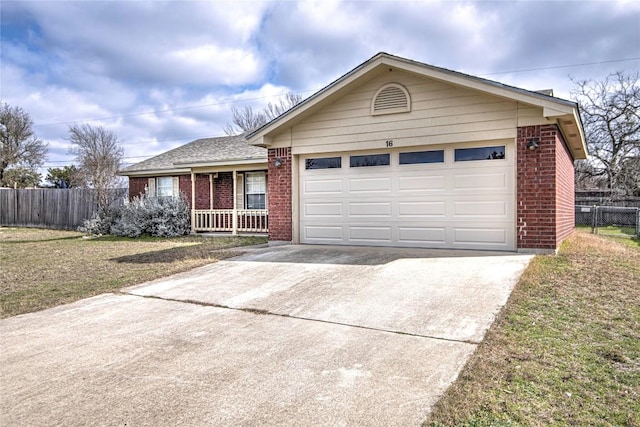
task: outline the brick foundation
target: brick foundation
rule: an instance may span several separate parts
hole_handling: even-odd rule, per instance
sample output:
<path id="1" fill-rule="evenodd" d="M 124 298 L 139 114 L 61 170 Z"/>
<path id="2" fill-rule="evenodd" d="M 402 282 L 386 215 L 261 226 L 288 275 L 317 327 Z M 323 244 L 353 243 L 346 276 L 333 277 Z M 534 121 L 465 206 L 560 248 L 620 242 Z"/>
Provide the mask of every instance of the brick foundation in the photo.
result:
<path id="1" fill-rule="evenodd" d="M 268 150 L 268 192 L 269 228 L 269 241 L 292 241 L 292 157 L 290 148 L 277 148 Z M 274 166 L 274 162 L 276 158 L 281 158 L 282 164 L 278 167 Z"/>
<path id="2" fill-rule="evenodd" d="M 564 143 L 561 133 L 556 125 L 541 125 L 517 128 L 517 248 L 523 249 L 555 250 L 564 238 L 572 233 L 574 225 L 574 200 L 573 189 L 574 175 L 573 160 Z M 536 150 L 528 150 L 527 145 L 532 138 L 537 138 L 539 146 Z"/>

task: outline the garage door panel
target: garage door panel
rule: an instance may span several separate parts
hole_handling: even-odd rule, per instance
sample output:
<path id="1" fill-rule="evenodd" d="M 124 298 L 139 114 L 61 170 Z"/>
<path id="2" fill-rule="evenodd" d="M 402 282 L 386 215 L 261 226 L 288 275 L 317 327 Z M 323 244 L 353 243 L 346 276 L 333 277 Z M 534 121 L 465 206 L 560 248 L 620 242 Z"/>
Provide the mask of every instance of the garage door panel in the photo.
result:
<path id="1" fill-rule="evenodd" d="M 337 244 L 343 240 L 343 227 L 339 225 L 335 226 L 308 226 L 304 227 L 303 231 L 304 235 L 307 240 L 313 240 L 332 241 Z"/>
<path id="2" fill-rule="evenodd" d="M 392 226 L 349 226 L 348 229 L 350 243 L 361 242 L 382 242 L 391 243 L 392 231 Z"/>
<path id="3" fill-rule="evenodd" d="M 508 203 L 504 200 L 496 200 L 492 201 L 473 201 L 453 202 L 454 210 L 454 216 L 459 217 L 506 217 L 508 213 Z"/>
<path id="4" fill-rule="evenodd" d="M 398 241 L 404 243 L 442 244 L 446 244 L 446 231 L 444 227 L 408 227 L 398 226 Z"/>
<path id="5" fill-rule="evenodd" d="M 443 201 L 436 201 L 432 202 L 424 201 L 411 201 L 407 202 L 398 202 L 398 215 L 399 217 L 426 218 L 430 218 L 439 217 L 444 218 L 446 213 L 446 203 Z"/>
<path id="6" fill-rule="evenodd" d="M 386 177 L 384 178 L 377 177 L 375 178 L 353 178 L 349 180 L 349 189 L 352 194 L 362 193 L 381 192 L 391 192 L 391 178 Z"/>
<path id="7" fill-rule="evenodd" d="M 328 193 L 341 194 L 343 193 L 343 181 L 340 179 L 323 179 L 319 180 L 318 179 L 314 180 L 308 180 L 304 182 L 304 190 L 305 194 L 319 194 L 328 195 Z"/>
<path id="8" fill-rule="evenodd" d="M 398 191 L 406 193 L 413 193 L 417 192 L 421 193 L 437 191 L 444 191 L 446 188 L 446 180 L 444 176 L 426 176 L 398 177 Z"/>
<path id="9" fill-rule="evenodd" d="M 366 217 L 378 217 L 391 218 L 391 211 L 392 211 L 390 202 L 350 202 L 349 205 L 349 218 Z"/>
<path id="10" fill-rule="evenodd" d="M 508 180 L 506 171 L 501 173 L 485 173 L 463 174 L 454 174 L 454 190 L 461 190 L 470 189 L 477 190 L 489 190 L 493 191 L 497 189 L 504 189 L 508 188 Z"/>
<path id="11" fill-rule="evenodd" d="M 507 245 L 507 230 L 504 228 L 488 228 L 466 227 L 453 227 L 453 243 L 470 244 L 497 245 Z"/>
<path id="12" fill-rule="evenodd" d="M 325 217 L 330 216 L 342 218 L 343 214 L 343 203 L 304 203 L 304 215 L 307 217 Z"/>

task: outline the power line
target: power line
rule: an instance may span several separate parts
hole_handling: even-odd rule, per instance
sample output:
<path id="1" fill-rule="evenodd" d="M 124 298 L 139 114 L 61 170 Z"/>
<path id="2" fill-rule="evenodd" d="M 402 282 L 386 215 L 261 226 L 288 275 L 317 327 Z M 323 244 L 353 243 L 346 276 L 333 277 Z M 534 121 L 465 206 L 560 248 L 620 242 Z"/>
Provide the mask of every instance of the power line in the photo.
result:
<path id="1" fill-rule="evenodd" d="M 596 65 L 609 63 L 624 62 L 629 61 L 640 60 L 640 57 L 633 58 L 621 59 L 595 62 L 586 63 L 578 64 L 565 65 L 545 67 L 528 69 L 497 72 L 485 74 L 481 74 L 480 76 L 488 76 L 502 74 L 516 73 L 536 71 L 555 69 L 576 67 L 583 66 L 592 65 Z"/>

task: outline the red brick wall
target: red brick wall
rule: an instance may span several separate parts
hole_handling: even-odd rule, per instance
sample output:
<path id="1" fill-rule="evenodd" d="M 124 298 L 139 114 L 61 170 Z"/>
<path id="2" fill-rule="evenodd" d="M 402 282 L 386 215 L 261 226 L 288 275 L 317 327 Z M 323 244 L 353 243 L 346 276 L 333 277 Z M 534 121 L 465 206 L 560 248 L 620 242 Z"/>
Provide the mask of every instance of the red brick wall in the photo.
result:
<path id="1" fill-rule="evenodd" d="M 211 209 L 210 201 L 211 197 L 210 186 L 210 174 L 196 174 L 196 209 Z"/>
<path id="2" fill-rule="evenodd" d="M 196 182 L 195 186 L 196 192 L 196 209 L 210 209 L 210 187 L 209 174 L 196 174 Z M 191 185 L 191 175 L 179 175 L 179 191 L 184 194 L 190 207 L 192 202 Z"/>
<path id="3" fill-rule="evenodd" d="M 129 199 L 140 196 L 140 195 L 145 193 L 145 188 L 148 184 L 148 177 L 129 177 Z"/>
<path id="4" fill-rule="evenodd" d="M 214 209 L 233 209 L 233 177 L 232 172 L 219 172 L 218 177 L 214 181 Z"/>
<path id="5" fill-rule="evenodd" d="M 191 208 L 191 176 L 189 175 L 180 175 L 179 177 L 178 175 L 179 183 L 179 192 L 183 194 L 185 197 L 187 201 L 190 208 Z"/>
<path id="6" fill-rule="evenodd" d="M 268 221 L 270 241 L 292 241 L 292 157 L 290 148 L 277 148 L 268 150 L 268 204 L 269 216 Z M 279 167 L 275 167 L 274 162 L 276 158 L 282 159 L 282 165 Z"/>
<path id="7" fill-rule="evenodd" d="M 556 245 L 559 246 L 562 240 L 574 232 L 575 225 L 575 192 L 574 165 L 573 158 L 563 140 L 562 135 L 558 132 L 556 136 Z"/>
<path id="8" fill-rule="evenodd" d="M 564 237 L 571 233 L 574 219 L 573 196 L 573 161 L 564 144 L 560 133 L 556 125 L 541 125 L 517 128 L 517 248 L 522 249 L 556 249 Z M 536 150 L 530 150 L 526 147 L 531 138 L 537 138 L 539 146 Z"/>

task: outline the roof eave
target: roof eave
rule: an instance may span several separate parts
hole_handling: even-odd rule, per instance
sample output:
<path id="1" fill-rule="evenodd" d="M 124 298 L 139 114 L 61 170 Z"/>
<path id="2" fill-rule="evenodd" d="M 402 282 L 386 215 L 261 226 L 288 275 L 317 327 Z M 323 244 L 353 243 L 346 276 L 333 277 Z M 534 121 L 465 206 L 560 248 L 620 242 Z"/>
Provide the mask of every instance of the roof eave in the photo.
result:
<path id="1" fill-rule="evenodd" d="M 157 168 L 155 169 L 148 169 L 131 171 L 123 170 L 117 172 L 117 175 L 122 176 L 156 176 L 178 174 L 187 174 L 191 171 L 187 168 Z"/>
<path id="2" fill-rule="evenodd" d="M 583 160 L 587 158 L 588 154 L 588 149 L 579 113 L 577 109 L 572 112 L 574 113 L 556 117 L 557 122 L 561 130 L 568 148 L 573 156 L 574 160 Z"/>
<path id="3" fill-rule="evenodd" d="M 241 165 L 256 164 L 267 164 L 267 156 L 264 157 L 256 158 L 234 159 L 228 159 L 216 161 L 208 161 L 190 162 L 176 163 L 176 165 L 184 166 L 189 168 L 196 167 L 205 167 L 209 166 L 213 167 L 220 166 Z"/>
<path id="4" fill-rule="evenodd" d="M 320 90 L 290 110 L 268 123 L 246 135 L 247 141 L 251 144 L 264 147 L 268 147 L 271 143 L 269 136 L 285 126 L 297 117 L 308 111 L 319 103 L 347 86 L 368 72 L 382 65 L 395 67 L 438 80 L 470 89 L 492 94 L 504 98 L 543 108 L 545 117 L 573 115 L 578 105 L 574 102 L 506 85 L 501 83 L 462 73 L 433 66 L 383 53 L 379 53 Z"/>

